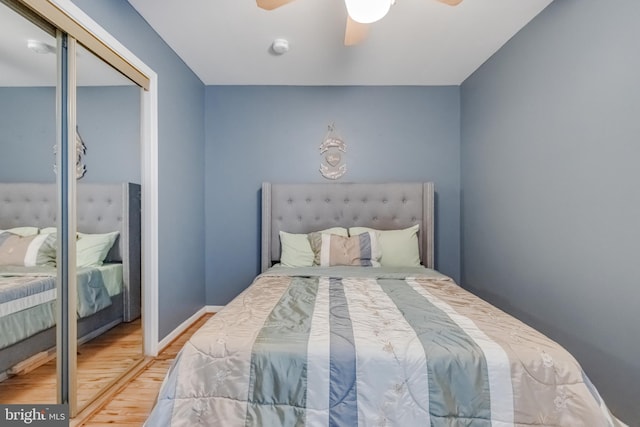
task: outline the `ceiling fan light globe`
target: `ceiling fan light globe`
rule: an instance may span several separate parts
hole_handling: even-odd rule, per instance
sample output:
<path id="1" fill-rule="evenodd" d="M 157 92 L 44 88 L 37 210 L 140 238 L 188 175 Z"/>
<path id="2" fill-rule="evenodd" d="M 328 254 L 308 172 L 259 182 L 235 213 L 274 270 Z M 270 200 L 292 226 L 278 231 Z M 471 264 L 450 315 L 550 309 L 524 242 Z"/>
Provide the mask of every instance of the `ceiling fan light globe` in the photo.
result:
<path id="1" fill-rule="evenodd" d="M 348 14 L 351 19 L 359 23 L 367 24 L 375 22 L 383 18 L 388 12 L 392 3 L 391 0 L 345 0 L 345 2 Z"/>

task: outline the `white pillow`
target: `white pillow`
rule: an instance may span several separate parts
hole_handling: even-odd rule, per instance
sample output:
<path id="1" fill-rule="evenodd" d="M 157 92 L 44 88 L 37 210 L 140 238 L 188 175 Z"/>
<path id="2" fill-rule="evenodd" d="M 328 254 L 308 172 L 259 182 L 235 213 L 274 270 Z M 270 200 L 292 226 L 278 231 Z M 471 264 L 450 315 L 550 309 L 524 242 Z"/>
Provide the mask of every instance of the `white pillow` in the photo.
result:
<path id="1" fill-rule="evenodd" d="M 398 230 L 377 230 L 365 227 L 353 227 L 349 228 L 349 234 L 352 236 L 372 231 L 377 233 L 382 255 L 380 259 L 381 266 L 386 267 L 416 267 L 421 265 L 420 260 L 418 238 L 419 225 L 417 224 L 409 228 Z"/>

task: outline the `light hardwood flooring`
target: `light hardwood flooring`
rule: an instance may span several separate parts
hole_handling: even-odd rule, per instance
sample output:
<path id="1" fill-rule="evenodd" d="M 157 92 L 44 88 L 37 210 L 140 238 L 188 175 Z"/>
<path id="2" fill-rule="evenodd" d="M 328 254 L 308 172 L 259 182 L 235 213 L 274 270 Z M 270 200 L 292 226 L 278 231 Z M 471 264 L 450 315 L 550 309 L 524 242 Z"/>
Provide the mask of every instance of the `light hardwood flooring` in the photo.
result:
<path id="1" fill-rule="evenodd" d="M 110 426 L 129 427 L 140 427 L 144 423 L 152 408 L 161 384 L 172 362 L 185 343 L 213 314 L 205 314 L 168 346 L 145 368 L 132 380 L 126 384 L 92 416 L 88 417 L 85 421 L 77 426 L 100 427 Z"/>
<path id="2" fill-rule="evenodd" d="M 96 338 L 82 345 L 78 349 L 77 379 L 78 389 L 78 401 L 80 408 L 95 396 L 98 391 L 107 386 L 130 367 L 134 362 L 142 358 L 142 333 L 140 320 L 129 323 L 122 323 Z M 14 376 L 0 383 L 0 401 L 4 404 L 33 403 L 52 403 L 56 401 L 56 360 L 53 358 L 46 363 L 30 372 Z"/>

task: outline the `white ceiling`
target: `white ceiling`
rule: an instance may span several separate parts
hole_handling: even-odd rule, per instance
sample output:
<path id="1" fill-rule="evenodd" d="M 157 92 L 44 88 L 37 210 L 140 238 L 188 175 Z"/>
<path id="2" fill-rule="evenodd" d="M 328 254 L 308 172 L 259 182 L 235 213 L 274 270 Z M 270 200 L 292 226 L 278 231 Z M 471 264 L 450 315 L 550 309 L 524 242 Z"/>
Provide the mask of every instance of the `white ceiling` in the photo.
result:
<path id="1" fill-rule="evenodd" d="M 55 49 L 57 39 L 4 5 L 0 2 L 0 87 L 56 86 L 56 55 L 52 53 L 39 54 L 27 48 L 27 40 L 34 40 L 46 43 Z M 114 86 L 133 85 L 131 81 L 99 59 L 89 51 L 80 46 L 77 52 L 77 78 L 78 86 Z"/>
<path id="2" fill-rule="evenodd" d="M 265 11 L 258 8 L 253 0 L 184 0 L 180 1 L 128 0 L 136 9 L 199 77 L 206 85 L 459 85 L 485 61 L 553 0 L 465 0 L 456 8 L 431 0 L 398 0 L 386 17 L 371 25 L 368 39 L 360 45 L 348 48 L 343 45 L 346 11 L 343 0 L 298 0 L 273 11 Z M 290 44 L 290 51 L 280 57 L 270 53 L 270 45 L 275 38 L 286 38 Z"/>

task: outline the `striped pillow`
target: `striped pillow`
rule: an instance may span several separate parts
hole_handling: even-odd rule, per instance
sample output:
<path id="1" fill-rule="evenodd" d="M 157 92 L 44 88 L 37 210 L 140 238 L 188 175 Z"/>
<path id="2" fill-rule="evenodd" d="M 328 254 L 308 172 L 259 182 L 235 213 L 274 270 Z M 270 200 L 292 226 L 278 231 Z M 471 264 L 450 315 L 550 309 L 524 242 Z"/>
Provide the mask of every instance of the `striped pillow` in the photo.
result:
<path id="1" fill-rule="evenodd" d="M 311 233 L 308 237 L 315 257 L 314 264 L 324 267 L 329 266 L 358 266 L 379 267 L 380 251 L 377 236 L 375 232 L 367 232 L 357 236 L 347 237 L 323 233 Z"/>
<path id="2" fill-rule="evenodd" d="M 11 233 L 5 232 L 0 234 L 0 266 L 24 266 L 55 265 L 56 255 L 56 242 L 55 235 L 40 234 L 29 236 L 22 236 Z"/>

